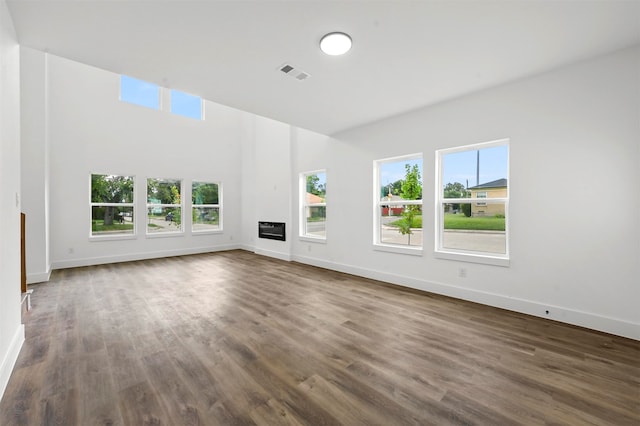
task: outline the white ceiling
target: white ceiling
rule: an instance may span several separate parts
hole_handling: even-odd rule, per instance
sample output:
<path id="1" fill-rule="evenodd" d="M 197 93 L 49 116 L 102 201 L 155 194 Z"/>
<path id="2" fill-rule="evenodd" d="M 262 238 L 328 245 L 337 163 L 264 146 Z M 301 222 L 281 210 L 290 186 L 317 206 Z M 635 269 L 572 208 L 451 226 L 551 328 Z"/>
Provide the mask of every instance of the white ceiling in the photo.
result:
<path id="1" fill-rule="evenodd" d="M 63 57 L 203 96 L 206 99 L 329 135 L 387 117 L 640 43 L 640 1 L 484 1 L 304 1 L 217 1 L 27 0 L 6 0 L 21 44 Z M 334 31 L 348 32 L 355 41 L 352 50 L 342 57 L 325 56 L 317 47 L 322 34 Z M 312 75 L 306 81 L 298 81 L 277 70 L 286 62 Z"/>

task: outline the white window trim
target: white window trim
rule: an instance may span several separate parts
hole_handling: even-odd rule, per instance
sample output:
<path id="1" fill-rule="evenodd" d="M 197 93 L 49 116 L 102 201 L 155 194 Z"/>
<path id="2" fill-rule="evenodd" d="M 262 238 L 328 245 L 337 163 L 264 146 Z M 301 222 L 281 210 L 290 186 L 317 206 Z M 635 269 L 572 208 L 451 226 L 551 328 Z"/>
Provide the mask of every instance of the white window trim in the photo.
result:
<path id="1" fill-rule="evenodd" d="M 135 175 L 123 174 L 95 173 L 89 173 L 89 200 L 91 200 L 92 186 L 91 175 L 101 175 L 124 176 L 132 177 L 133 183 L 133 203 L 95 203 L 90 201 L 89 214 L 89 241 L 102 241 L 125 240 L 132 240 L 137 238 L 137 231 L 136 220 L 137 216 L 136 211 L 135 202 L 137 198 L 136 179 Z M 132 213 L 133 233 L 116 235 L 112 234 L 108 235 L 92 235 L 92 211 L 93 207 L 104 207 L 102 206 L 126 207 L 130 207 L 133 209 Z"/>
<path id="2" fill-rule="evenodd" d="M 436 151 L 435 184 L 435 236 L 434 257 L 442 259 L 484 264 L 506 267 L 510 266 L 510 226 L 509 201 L 511 189 L 509 151 L 510 139 L 501 139 L 488 142 L 468 145 Z M 459 152 L 484 149 L 503 145 L 507 145 L 507 174 L 506 178 L 508 182 L 506 197 L 497 198 L 443 198 L 442 165 L 443 155 Z M 485 204 L 504 204 L 505 208 L 505 254 L 452 249 L 442 247 L 444 214 L 443 204 L 454 204 L 475 202 L 479 199 Z"/>
<path id="3" fill-rule="evenodd" d="M 218 204 L 194 204 L 192 201 L 191 205 L 190 214 L 192 214 L 193 208 L 201 207 L 206 208 L 218 208 L 219 224 L 218 229 L 206 230 L 194 230 L 193 227 L 194 225 L 191 219 L 191 227 L 190 227 L 192 235 L 204 235 L 219 234 L 223 233 L 223 186 L 220 181 L 210 180 L 191 180 L 191 191 L 193 191 L 193 183 L 203 183 L 214 184 L 218 185 Z M 192 194 L 190 194 L 190 199 L 192 199 Z"/>
<path id="4" fill-rule="evenodd" d="M 327 174 L 326 169 L 320 169 L 306 172 L 301 172 L 299 176 L 299 233 L 298 238 L 303 241 L 311 242 L 326 243 L 327 238 L 326 235 L 326 228 L 325 228 L 325 237 L 312 235 L 306 233 L 306 207 L 325 207 L 325 213 L 327 203 L 306 203 L 306 180 L 307 176 L 322 173 Z M 327 223 L 327 219 L 325 216 L 325 227 Z"/>
<path id="5" fill-rule="evenodd" d="M 373 250 L 394 253 L 422 256 L 424 245 L 424 221 L 423 224 L 423 241 L 422 246 L 406 246 L 394 244 L 384 243 L 380 241 L 380 232 L 381 226 L 380 217 L 380 213 L 382 206 L 403 205 L 419 205 L 423 206 L 424 194 L 424 157 L 422 153 L 411 154 L 386 158 L 373 161 L 373 180 L 374 184 L 373 189 Z M 422 173 L 423 200 L 404 200 L 382 201 L 380 198 L 380 189 L 381 185 L 380 178 L 380 166 L 385 163 L 399 162 L 405 160 L 414 160 L 419 159 L 423 162 Z"/>

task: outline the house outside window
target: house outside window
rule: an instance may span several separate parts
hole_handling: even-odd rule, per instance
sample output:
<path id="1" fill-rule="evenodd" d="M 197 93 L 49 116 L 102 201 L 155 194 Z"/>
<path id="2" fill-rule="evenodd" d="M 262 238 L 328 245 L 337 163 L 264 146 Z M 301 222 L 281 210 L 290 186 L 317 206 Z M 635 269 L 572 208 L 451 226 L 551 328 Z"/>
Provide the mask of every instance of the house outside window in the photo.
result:
<path id="1" fill-rule="evenodd" d="M 440 150 L 436 154 L 438 173 L 438 185 L 436 191 L 436 257 L 505 266 L 509 265 L 509 229 L 508 140 L 500 140 L 492 142 Z M 475 185 L 469 186 L 469 179 L 476 180 Z"/>
<path id="2" fill-rule="evenodd" d="M 389 158 L 375 161 L 374 166 L 375 173 L 374 192 L 374 249 L 412 254 L 421 254 L 423 243 L 422 214 L 422 186 L 423 166 L 421 153 L 407 156 Z"/>
<path id="3" fill-rule="evenodd" d="M 299 220 L 300 226 L 299 235 L 303 238 L 307 238 L 315 240 L 326 240 L 326 222 L 327 218 L 326 211 L 326 199 L 327 195 L 326 174 L 325 170 L 300 173 L 300 216 Z"/>
<path id="4" fill-rule="evenodd" d="M 183 228 L 182 202 L 181 198 L 182 188 L 182 181 L 178 179 L 149 178 L 147 181 L 147 235 L 158 235 L 182 232 Z"/>
<path id="5" fill-rule="evenodd" d="M 130 176 L 99 174 L 91 174 L 91 226 L 90 237 L 118 237 L 135 235 L 134 206 L 134 178 Z"/>

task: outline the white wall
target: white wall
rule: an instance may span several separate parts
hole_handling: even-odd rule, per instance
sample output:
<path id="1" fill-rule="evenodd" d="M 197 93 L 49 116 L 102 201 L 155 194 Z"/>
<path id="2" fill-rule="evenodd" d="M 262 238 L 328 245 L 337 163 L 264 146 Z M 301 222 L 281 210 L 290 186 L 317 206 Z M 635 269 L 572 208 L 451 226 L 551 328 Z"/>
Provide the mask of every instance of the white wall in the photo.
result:
<path id="1" fill-rule="evenodd" d="M 292 129 L 289 125 L 270 119 L 252 115 L 246 121 L 247 126 L 243 152 L 243 226 L 245 234 L 245 247 L 258 253 L 286 260 L 290 259 L 292 239 L 296 234 L 291 221 L 292 201 L 291 185 L 292 179 L 290 166 L 291 162 L 291 145 Z M 257 237 L 258 229 L 258 221 L 277 222 L 285 222 L 286 241 L 270 240 Z"/>
<path id="2" fill-rule="evenodd" d="M 49 169 L 48 178 L 50 201 L 50 256 L 53 269 L 76 266 L 211 251 L 236 247 L 241 234 L 240 222 L 241 200 L 241 139 L 244 113 L 207 101 L 205 105 L 206 120 L 200 121 L 119 101 L 119 75 L 51 55 L 44 62 L 42 52 L 30 51 L 22 69 L 26 79 L 39 81 L 45 73 L 47 91 L 35 90 L 25 94 L 25 111 L 38 110 L 43 103 L 46 107 Z M 146 177 L 183 178 L 187 184 L 192 180 L 210 179 L 223 182 L 224 233 L 193 236 L 188 230 L 184 235 L 158 238 L 145 238 L 145 215 L 139 213 L 136 219 L 139 236 L 134 240 L 90 241 L 90 173 L 134 175 L 136 179 L 136 202 L 139 212 L 146 212 Z M 23 164 L 41 164 L 46 145 L 38 141 L 37 148 L 24 153 Z M 42 174 L 25 174 L 25 186 L 43 193 Z M 25 119 L 27 129 L 41 136 L 33 127 L 41 125 L 41 119 L 32 122 Z M 45 220 L 35 211 L 29 215 L 40 222 Z M 184 214 L 185 228 L 189 229 L 190 214 Z M 40 233 L 39 244 L 46 245 L 45 233 Z M 190 193 L 190 188 L 185 188 L 184 198 Z M 42 68 L 46 62 L 46 74 Z"/>
<path id="3" fill-rule="evenodd" d="M 328 192 L 328 239 L 325 245 L 297 241 L 293 242 L 293 259 L 335 269 L 640 339 L 639 279 L 640 249 L 639 193 L 640 173 L 640 48 L 634 48 L 389 119 L 339 135 L 333 139 L 300 131 L 294 153 L 293 173 L 326 168 Z M 510 138 L 510 185 L 511 267 L 500 267 L 437 259 L 433 255 L 434 228 L 428 225 L 433 220 L 435 150 L 505 138 Z M 424 254 L 420 257 L 381 252 L 372 250 L 372 162 L 377 159 L 420 152 L 424 155 Z M 458 276 L 460 266 L 467 269 L 466 279 Z"/>
<path id="4" fill-rule="evenodd" d="M 19 201 L 20 187 L 20 96 L 19 91 L 20 81 L 19 70 L 20 62 L 19 49 L 15 32 L 5 1 L 1 0 L 0 5 L 0 399 L 3 394 L 24 339 L 24 328 L 21 323 L 20 290 L 20 205 Z"/>
<path id="5" fill-rule="evenodd" d="M 49 154 L 48 131 L 48 114 L 47 55 L 29 48 L 21 47 L 20 51 L 21 71 L 20 93 L 21 97 L 21 116 L 25 118 L 21 123 L 21 178 L 22 210 L 26 215 L 26 245 L 28 252 L 26 259 L 27 267 L 27 283 L 34 283 L 48 281 L 51 269 L 49 253 Z"/>

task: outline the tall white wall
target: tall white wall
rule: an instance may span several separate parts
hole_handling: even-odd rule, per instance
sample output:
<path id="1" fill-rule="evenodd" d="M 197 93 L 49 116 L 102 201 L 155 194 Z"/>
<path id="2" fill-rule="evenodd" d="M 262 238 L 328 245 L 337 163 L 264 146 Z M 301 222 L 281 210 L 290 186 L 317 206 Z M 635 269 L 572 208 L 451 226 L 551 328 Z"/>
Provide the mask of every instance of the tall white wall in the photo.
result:
<path id="1" fill-rule="evenodd" d="M 25 173 L 25 186 L 41 193 L 47 191 L 43 187 L 48 179 L 49 191 L 51 268 L 60 268 L 210 251 L 236 247 L 241 235 L 240 221 L 241 201 L 241 139 L 244 113 L 210 102 L 205 102 L 206 120 L 200 121 L 119 101 L 119 75 L 51 55 L 45 62 L 43 52 L 29 51 L 24 62 L 24 75 L 39 82 L 43 74 L 47 82 L 47 92 L 35 88 L 25 95 L 25 111 L 39 110 L 46 105 L 49 172 L 46 176 Z M 220 180 L 223 186 L 224 232 L 220 234 L 194 235 L 187 231 L 183 235 L 149 239 L 145 235 L 145 213 L 138 213 L 136 221 L 139 234 L 135 240 L 100 241 L 90 240 L 90 173 L 134 175 L 136 179 L 136 203 L 138 212 L 146 212 L 146 178 L 183 178 L 186 184 L 192 180 Z M 36 133 L 37 146 L 23 155 L 23 164 L 41 164 L 46 145 L 40 142 L 40 131 L 32 128 L 41 125 L 39 118 L 33 123 L 25 119 L 28 135 Z M 40 232 L 38 241 L 30 246 L 46 245 L 46 235 Z M 33 212 L 32 220 L 47 221 Z M 191 216 L 185 213 L 185 228 Z M 191 191 L 185 187 L 185 197 Z"/>
<path id="2" fill-rule="evenodd" d="M 4 0 L 0 4 L 0 399 L 3 394 L 24 339 L 24 328 L 21 322 L 20 291 L 20 204 L 19 200 L 20 190 L 20 96 L 19 92 L 20 82 L 20 63 L 19 48 L 13 24 Z"/>
<path id="3" fill-rule="evenodd" d="M 47 281 L 50 275 L 51 267 L 49 252 L 49 155 L 48 132 L 48 113 L 47 54 L 21 46 L 21 83 L 20 87 L 21 103 L 21 115 L 24 119 L 21 124 L 21 178 L 22 210 L 26 216 L 26 245 L 28 252 L 27 261 L 27 283 Z"/>
<path id="4" fill-rule="evenodd" d="M 292 225 L 291 160 L 291 147 L 292 129 L 289 125 L 270 119 L 251 115 L 246 121 L 247 129 L 243 152 L 243 224 L 245 235 L 245 247 L 258 253 L 287 260 L 291 258 L 291 240 L 297 234 Z M 277 222 L 285 222 L 286 241 L 273 240 L 258 238 L 258 221 Z"/>
<path id="5" fill-rule="evenodd" d="M 640 339 L 640 266 L 640 190 L 640 48 L 634 48 L 389 119 L 329 138 L 303 131 L 298 132 L 293 161 L 293 173 L 327 168 L 328 238 L 324 245 L 295 240 L 291 249 L 295 260 L 361 275 Z M 494 140 L 510 138 L 510 193 L 511 259 L 510 268 L 438 259 L 434 258 L 434 207 L 435 150 Z M 377 159 L 420 152 L 424 155 L 424 254 L 418 257 L 372 250 L 372 162 Z M 465 278 L 458 277 L 461 266 L 468 270 Z M 294 204 L 298 204 L 298 194 L 294 192 Z"/>

